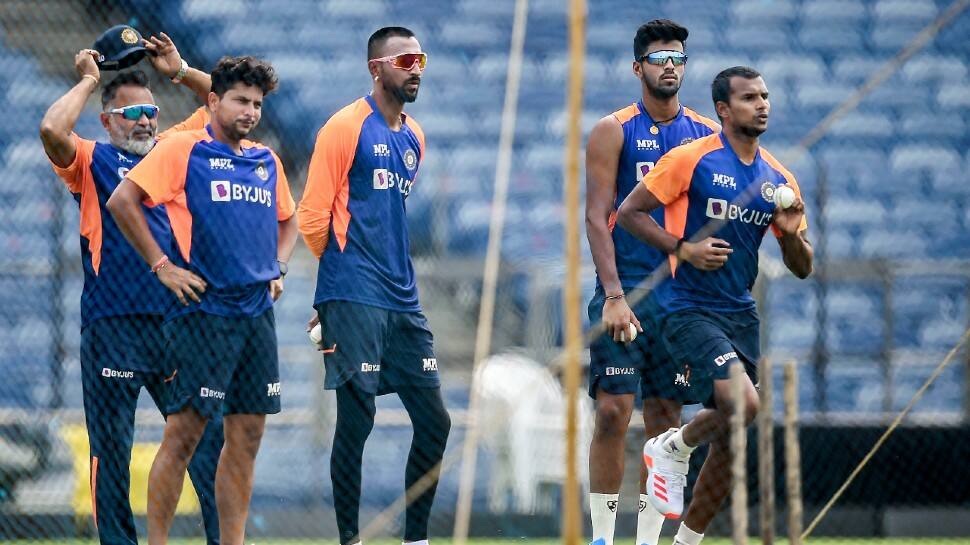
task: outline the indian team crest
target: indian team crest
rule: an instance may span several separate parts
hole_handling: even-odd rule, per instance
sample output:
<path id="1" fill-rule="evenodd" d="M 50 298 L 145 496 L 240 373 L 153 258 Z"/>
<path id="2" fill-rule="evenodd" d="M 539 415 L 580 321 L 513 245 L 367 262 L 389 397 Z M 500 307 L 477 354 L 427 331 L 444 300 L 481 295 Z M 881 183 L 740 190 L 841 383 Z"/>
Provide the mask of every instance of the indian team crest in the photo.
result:
<path id="1" fill-rule="evenodd" d="M 417 158 L 416 154 L 414 150 L 409 148 L 405 152 L 403 157 L 404 163 L 407 169 L 411 171 L 415 170 L 417 166 Z"/>
<path id="2" fill-rule="evenodd" d="M 265 181 L 269 178 L 269 173 L 264 162 L 260 161 L 257 165 L 255 169 L 255 173 L 258 178 Z"/>
<path id="3" fill-rule="evenodd" d="M 774 195 L 776 188 L 775 184 L 769 181 L 765 181 L 761 186 L 760 191 L 762 198 L 766 200 L 767 202 L 772 203 L 774 202 Z"/>
<path id="4" fill-rule="evenodd" d="M 129 28 L 125 28 L 121 33 L 120 37 L 122 41 L 126 44 L 131 45 L 138 43 L 138 35 L 133 29 Z"/>

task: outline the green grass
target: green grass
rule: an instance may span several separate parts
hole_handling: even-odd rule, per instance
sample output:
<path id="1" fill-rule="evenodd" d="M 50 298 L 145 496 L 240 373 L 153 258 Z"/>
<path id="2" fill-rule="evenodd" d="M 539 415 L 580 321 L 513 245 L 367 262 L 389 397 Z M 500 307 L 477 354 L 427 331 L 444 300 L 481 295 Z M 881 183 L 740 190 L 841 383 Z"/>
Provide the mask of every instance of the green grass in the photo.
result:
<path id="1" fill-rule="evenodd" d="M 809 539 L 808 543 L 815 545 L 964 545 L 970 545 L 970 537 L 961 538 L 838 538 L 820 537 L 816 539 Z M 277 539 L 256 538 L 246 540 L 247 544 L 260 545 L 336 545 L 336 539 Z M 469 545 L 514 545 L 527 542 L 531 545 L 559 545 L 563 541 L 555 539 L 488 539 L 474 538 L 468 540 Z M 98 545 L 97 540 L 83 539 L 53 539 L 25 540 L 8 541 L 11 545 Z M 727 538 L 715 537 L 705 539 L 702 545 L 731 545 L 731 540 Z M 169 545 L 198 545 L 204 541 L 200 539 L 174 539 L 169 541 Z M 369 540 L 367 545 L 400 545 L 401 541 L 394 539 Z M 451 545 L 451 539 L 431 539 L 432 545 Z M 758 536 L 752 536 L 749 541 L 749 545 L 758 545 L 762 542 Z M 661 545 L 668 545 L 673 538 L 661 538 Z M 633 542 L 632 538 L 628 539 L 620 538 L 616 543 Z M 780 539 L 774 542 L 783 545 L 788 543 L 787 539 Z"/>

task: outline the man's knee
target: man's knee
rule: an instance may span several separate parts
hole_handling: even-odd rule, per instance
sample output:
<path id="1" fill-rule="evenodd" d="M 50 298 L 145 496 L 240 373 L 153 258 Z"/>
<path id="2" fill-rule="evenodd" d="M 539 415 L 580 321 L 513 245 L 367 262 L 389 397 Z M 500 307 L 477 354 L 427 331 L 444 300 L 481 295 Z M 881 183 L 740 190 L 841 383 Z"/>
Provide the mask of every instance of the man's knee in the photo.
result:
<path id="1" fill-rule="evenodd" d="M 621 436 L 625 434 L 632 414 L 633 400 L 633 395 L 605 395 L 601 394 L 597 397 L 596 409 L 595 434 L 601 436 Z"/>
<path id="2" fill-rule="evenodd" d="M 671 428 L 679 427 L 681 423 L 681 416 L 682 404 L 677 401 L 659 398 L 648 398 L 643 400 L 643 415 L 646 437 L 654 437 L 661 434 Z"/>
<path id="3" fill-rule="evenodd" d="M 190 459 L 205 430 L 206 419 L 190 408 L 175 414 L 169 415 L 167 419 L 162 444 L 159 450 L 182 461 Z"/>
<path id="4" fill-rule="evenodd" d="M 265 416 L 261 415 L 240 414 L 224 416 L 225 442 L 226 448 L 236 452 L 244 453 L 251 457 L 255 457 L 260 445 L 264 430 Z"/>

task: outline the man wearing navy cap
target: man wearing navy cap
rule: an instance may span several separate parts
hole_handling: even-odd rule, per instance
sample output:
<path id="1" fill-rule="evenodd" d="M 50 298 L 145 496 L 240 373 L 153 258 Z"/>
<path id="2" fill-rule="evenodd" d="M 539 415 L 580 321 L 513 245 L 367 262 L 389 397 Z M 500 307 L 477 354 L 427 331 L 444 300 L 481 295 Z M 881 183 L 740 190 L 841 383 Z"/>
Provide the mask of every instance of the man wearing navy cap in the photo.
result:
<path id="1" fill-rule="evenodd" d="M 171 373 L 162 357 L 165 340 L 161 332 L 162 315 L 172 297 L 131 248 L 104 207 L 108 198 L 124 176 L 154 147 L 156 140 L 177 131 L 204 127 L 210 115 L 201 107 L 188 120 L 156 136 L 158 110 L 148 86 L 148 76 L 139 69 L 120 73 L 101 89 L 101 121 L 108 134 L 109 144 L 82 138 L 72 131 L 89 97 L 98 88 L 102 69 L 115 70 L 136 64 L 148 51 L 154 70 L 192 89 L 198 96 L 206 96 L 211 86 L 209 75 L 186 66 L 170 38 L 164 34 L 144 40 L 129 26 L 110 28 L 95 44 L 99 50 L 83 49 L 74 58 L 80 81 L 48 109 L 40 125 L 40 136 L 53 168 L 79 204 L 82 265 L 85 280 L 81 300 L 81 348 L 82 384 L 86 423 L 90 444 L 90 479 L 93 518 L 102 545 L 136 545 L 137 539 L 129 498 L 130 478 L 129 469 L 137 401 L 142 386 L 149 392 L 158 407 L 163 408 Z M 223 441 L 222 422 L 210 423 L 188 470 L 200 500 L 208 545 L 218 545 L 220 538 L 214 494 L 214 475 Z M 145 210 L 155 237 L 170 237 L 169 221 L 163 207 Z"/>

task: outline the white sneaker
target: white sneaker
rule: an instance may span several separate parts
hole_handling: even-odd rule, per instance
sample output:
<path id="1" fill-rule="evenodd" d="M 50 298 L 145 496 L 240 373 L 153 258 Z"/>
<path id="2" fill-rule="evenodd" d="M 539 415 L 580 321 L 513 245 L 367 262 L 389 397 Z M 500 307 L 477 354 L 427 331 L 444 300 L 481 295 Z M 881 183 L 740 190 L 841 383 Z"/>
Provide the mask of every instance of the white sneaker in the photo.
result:
<path id="1" fill-rule="evenodd" d="M 644 444 L 643 455 L 648 471 L 646 486 L 648 496 L 653 506 L 667 518 L 678 519 L 683 509 L 684 488 L 686 484 L 686 478 L 689 468 L 689 460 L 690 454 L 681 454 L 668 451 L 663 444 L 666 439 L 677 430 L 671 429 L 649 440 Z"/>

